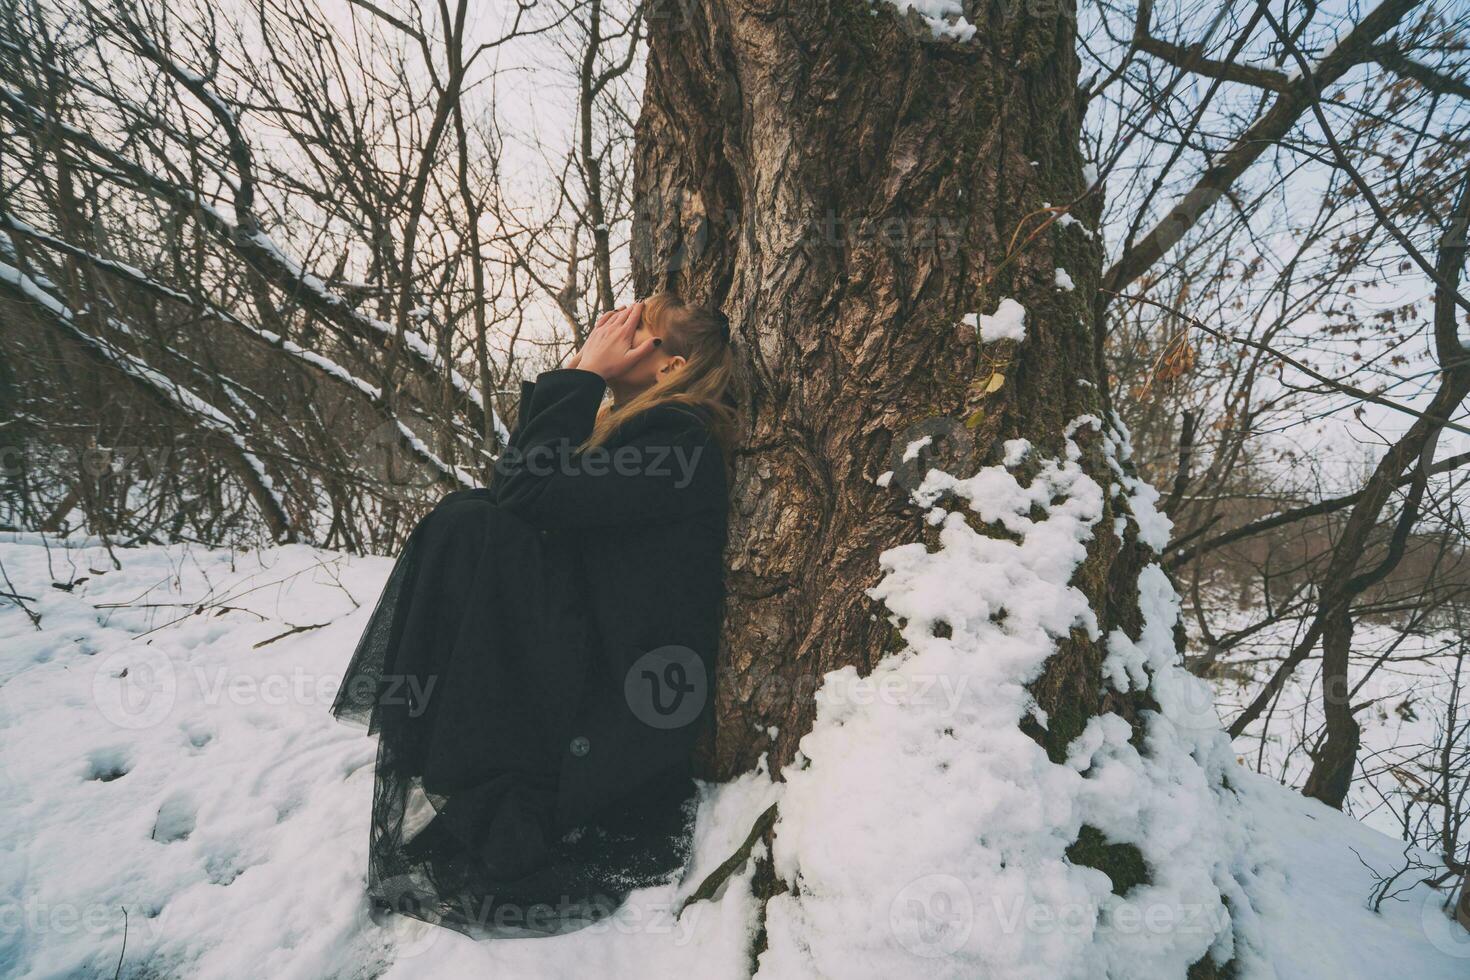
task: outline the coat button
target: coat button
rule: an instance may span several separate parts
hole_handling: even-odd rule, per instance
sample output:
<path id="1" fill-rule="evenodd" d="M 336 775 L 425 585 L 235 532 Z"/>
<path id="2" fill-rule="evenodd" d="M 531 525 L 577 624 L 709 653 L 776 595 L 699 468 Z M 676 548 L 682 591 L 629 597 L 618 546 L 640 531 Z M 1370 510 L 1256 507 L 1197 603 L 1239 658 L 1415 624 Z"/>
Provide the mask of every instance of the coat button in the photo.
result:
<path id="1" fill-rule="evenodd" d="M 584 736 L 577 736 L 570 741 L 570 750 L 574 756 L 583 757 L 587 755 L 590 751 L 590 740 Z"/>

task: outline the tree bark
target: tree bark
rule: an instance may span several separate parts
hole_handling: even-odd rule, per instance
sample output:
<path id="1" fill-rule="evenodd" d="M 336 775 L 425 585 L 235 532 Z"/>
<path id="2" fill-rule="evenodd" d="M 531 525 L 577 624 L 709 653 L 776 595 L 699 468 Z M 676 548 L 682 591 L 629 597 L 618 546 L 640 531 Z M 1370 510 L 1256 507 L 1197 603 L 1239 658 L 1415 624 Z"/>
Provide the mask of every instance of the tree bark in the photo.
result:
<path id="1" fill-rule="evenodd" d="M 967 41 L 937 40 L 917 16 L 863 0 L 712 0 L 682 7 L 678 18 L 653 18 L 643 109 L 636 131 L 634 273 L 639 296 L 663 287 L 723 309 L 732 322 L 741 374 L 746 437 L 736 460 L 728 560 L 730 587 L 709 774 L 722 778 L 750 768 L 768 748 L 775 768 L 791 759 L 814 714 L 812 695 L 825 673 L 852 664 L 865 674 L 895 636 L 881 606 L 864 592 L 878 581 L 880 552 L 933 534 L 909 502 L 901 455 L 914 438 L 935 434 L 935 464 L 962 477 L 1001 459 L 1004 440 L 1027 438 L 1040 456 L 1062 454 L 1067 425 L 1083 415 L 1109 419 L 1091 306 L 1102 272 L 1093 195 L 1088 211 L 1060 220 L 1054 206 L 1084 198 L 1073 7 L 965 5 L 976 34 Z M 1136 705 L 1104 690 L 1099 669 L 1104 650 L 1078 632 L 1052 658 L 1034 692 L 1053 723 L 1035 734 L 1056 756 L 1093 714 L 1114 709 L 1132 719 Z M 1088 595 L 1101 627 L 1137 634 L 1137 574 L 1147 555 L 1131 526 L 1124 539 L 1099 531 L 1074 583 Z M 981 343 L 963 316 L 994 313 L 1004 297 L 1026 307 L 1026 339 Z M 1117 482 L 1094 427 L 1076 432 L 1086 470 L 1104 489 Z M 1110 495 L 1100 528 L 1111 528 L 1118 502 Z M 1076 289 L 1056 286 L 1056 269 L 1065 268 Z M 878 476 L 894 469 L 901 475 L 883 488 Z"/>

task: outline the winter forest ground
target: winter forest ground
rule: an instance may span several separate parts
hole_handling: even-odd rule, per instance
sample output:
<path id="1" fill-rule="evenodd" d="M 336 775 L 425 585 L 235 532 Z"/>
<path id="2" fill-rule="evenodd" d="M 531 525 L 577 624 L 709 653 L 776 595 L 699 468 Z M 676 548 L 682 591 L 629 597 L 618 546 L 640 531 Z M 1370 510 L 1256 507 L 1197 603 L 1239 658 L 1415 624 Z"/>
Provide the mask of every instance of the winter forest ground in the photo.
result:
<path id="1" fill-rule="evenodd" d="M 693 863 L 683 881 L 637 892 L 612 921 L 556 939 L 476 941 L 407 919 L 377 926 L 361 904 L 375 744 L 360 731 L 334 722 L 326 708 L 391 562 L 292 546 L 246 552 L 179 546 L 108 550 L 92 542 L 9 533 L 0 539 L 0 565 L 40 624 L 11 602 L 0 607 L 0 798 L 8 827 L 0 857 L 0 891 L 9 896 L 0 933 L 0 976 L 29 978 L 81 976 L 347 978 L 572 976 L 731 978 L 749 976 L 748 950 L 756 921 L 748 867 L 713 901 L 692 903 L 677 919 L 671 910 L 736 847 L 780 790 L 763 772 L 703 790 Z M 1366 905 L 1377 878 L 1404 866 L 1400 841 L 1243 769 L 1231 778 L 1241 796 L 1256 871 L 1253 891 L 1266 966 L 1247 963 L 1242 976 L 1462 978 L 1470 971 L 1470 939 L 1439 912 L 1439 897 L 1424 887 L 1401 891 L 1375 912 Z M 977 897 L 968 909 L 930 908 L 938 923 L 962 915 L 980 929 L 1066 932 L 1069 922 Z M 910 976 L 944 974 L 942 949 L 909 937 Z M 914 892 L 860 897 L 899 908 Z M 1003 971 L 1009 976 L 1040 976 L 1034 965 L 1018 960 Z M 768 958 L 759 975 L 784 977 L 780 963 Z M 1188 928 L 1188 923 L 1152 924 L 1145 915 L 1135 928 Z M 880 860 L 904 861 L 902 845 Z"/>
<path id="2" fill-rule="evenodd" d="M 1381 609 L 1462 610 L 1463 466 L 1406 490 L 1409 468 L 1465 453 L 1462 310 L 1434 298 L 1460 290 L 1470 200 L 1467 0 L 1096 4 L 873 0 L 836 4 L 707 4 L 684 0 L 417 3 L 0 1 L 0 416 L 5 528 L 60 528 L 60 536 L 0 531 L 0 978 L 702 977 L 1065 980 L 1470 977 L 1470 935 L 1448 919 L 1421 866 L 1464 851 L 1458 828 L 1437 857 L 1404 848 L 1394 808 L 1432 826 L 1436 799 L 1449 800 L 1461 675 L 1464 638 L 1387 620 Z M 580 347 L 597 312 L 640 295 L 659 266 L 732 315 L 738 354 L 756 384 L 731 569 L 751 577 L 725 652 L 763 668 L 730 670 L 737 710 L 770 664 L 789 691 L 826 673 L 809 735 L 806 708 L 736 725 L 739 769 L 768 745 L 782 767 L 703 787 L 692 865 L 681 879 L 636 894 L 610 923 L 556 939 L 479 942 L 409 920 L 374 921 L 363 902 L 375 742 L 326 710 L 390 562 L 307 547 L 118 546 L 64 535 L 90 527 L 129 541 L 303 540 L 382 555 L 402 541 L 401 472 L 435 493 L 483 479 L 519 381 Z M 880 486 L 876 434 L 962 403 L 988 451 L 1006 445 L 1006 464 L 923 480 L 922 544 L 904 523 L 866 550 L 873 497 L 838 479 L 814 500 L 785 446 Z M 1384 650 L 1361 694 L 1362 745 L 1344 813 L 1299 795 L 1328 698 L 1327 640 L 1234 742 L 1221 733 L 1319 612 L 1352 612 L 1345 680 Z M 1098 709 L 1034 698 L 1032 683 L 1073 633 L 1089 641 L 1083 691 Z M 809 576 L 854 549 L 882 560 L 889 631 L 865 603 L 824 611 L 823 596 L 854 598 L 874 567 Z M 1377 562 L 1396 519 L 1417 545 L 1385 589 L 1340 596 Z M 721 892 L 680 908 L 775 805 L 780 816 Z M 1297 532 L 1212 545 L 1214 533 L 1336 500 Z M 1216 688 L 1181 666 L 1174 624 L 1189 607 L 1192 667 L 1221 652 Z M 1382 503 L 1348 508 L 1383 458 Z M 1068 453 L 1009 472 L 1035 442 L 1062 449 Z M 1086 386 L 1114 397 L 1121 417 L 1101 419 Z M 898 434 L 892 447 L 907 464 L 925 447 Z M 806 627 L 767 643 L 781 619 Z"/>

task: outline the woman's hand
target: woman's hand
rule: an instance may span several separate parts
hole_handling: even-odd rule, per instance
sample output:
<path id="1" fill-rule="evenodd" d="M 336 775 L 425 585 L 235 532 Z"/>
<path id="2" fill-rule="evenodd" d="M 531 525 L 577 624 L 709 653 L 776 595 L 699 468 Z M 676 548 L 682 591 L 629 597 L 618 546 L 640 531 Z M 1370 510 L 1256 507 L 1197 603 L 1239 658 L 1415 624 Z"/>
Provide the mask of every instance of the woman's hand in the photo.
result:
<path id="1" fill-rule="evenodd" d="M 614 315 L 624 311 L 627 307 L 621 307 L 613 310 L 606 311 L 599 316 L 594 325 L 594 330 L 598 327 L 602 326 L 608 319 Z M 566 366 L 569 369 L 575 369 L 579 367 L 582 356 L 582 350 L 578 349 L 572 356 Z"/>
<path id="2" fill-rule="evenodd" d="M 656 339 L 651 337 L 635 347 L 632 341 L 640 321 L 643 304 L 639 302 L 625 308 L 608 312 L 600 316 L 582 349 L 574 356 L 568 367 L 594 372 L 607 381 L 611 381 L 625 373 L 654 349 Z"/>

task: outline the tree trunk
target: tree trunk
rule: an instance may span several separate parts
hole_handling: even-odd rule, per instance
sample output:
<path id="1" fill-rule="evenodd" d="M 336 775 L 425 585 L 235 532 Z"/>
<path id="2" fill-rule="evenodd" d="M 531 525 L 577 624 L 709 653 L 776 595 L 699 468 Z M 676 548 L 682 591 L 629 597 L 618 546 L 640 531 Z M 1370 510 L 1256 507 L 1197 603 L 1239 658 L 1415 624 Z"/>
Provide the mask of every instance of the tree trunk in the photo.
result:
<path id="1" fill-rule="evenodd" d="M 666 287 L 724 310 L 732 322 L 742 373 L 746 434 L 737 462 L 728 556 L 730 590 L 710 770 L 721 778 L 750 768 L 768 748 L 775 768 L 790 760 L 814 713 L 812 693 L 825 673 L 852 664 L 865 674 L 894 636 L 883 609 L 864 592 L 879 579 L 879 553 L 931 534 L 907 493 L 922 474 L 902 455 L 915 439 L 932 435 L 935 463 L 960 476 L 1001 460 L 1004 440 L 1028 438 L 1042 455 L 1061 455 L 1067 425 L 1082 415 L 1109 418 L 1091 301 L 1100 278 L 1102 251 L 1091 230 L 1099 203 L 1086 195 L 1076 94 L 1075 16 L 1070 4 L 970 13 L 980 30 L 968 41 L 937 40 L 922 19 L 867 0 L 715 0 L 681 6 L 677 18 L 653 18 L 643 110 L 636 132 L 634 271 L 639 296 Z M 1078 632 L 1052 658 L 1034 693 L 1053 723 L 1037 735 L 1055 759 L 1090 716 L 1107 709 L 1133 718 L 1136 706 L 1103 689 L 1099 666 L 1104 650 Z M 1145 553 L 1130 528 L 1125 539 L 1098 533 L 1075 582 L 1091 601 L 1104 637 L 1114 626 L 1137 632 L 1137 576 Z M 981 343 L 966 314 L 992 314 L 1006 297 L 1026 308 L 1025 340 Z M 1116 482 L 1094 428 L 1077 432 L 1086 472 L 1105 488 Z M 1075 220 L 1045 209 L 1081 200 Z M 1058 287 L 1057 269 L 1065 269 L 1076 289 Z M 1100 526 L 1112 527 L 1112 495 Z"/>

